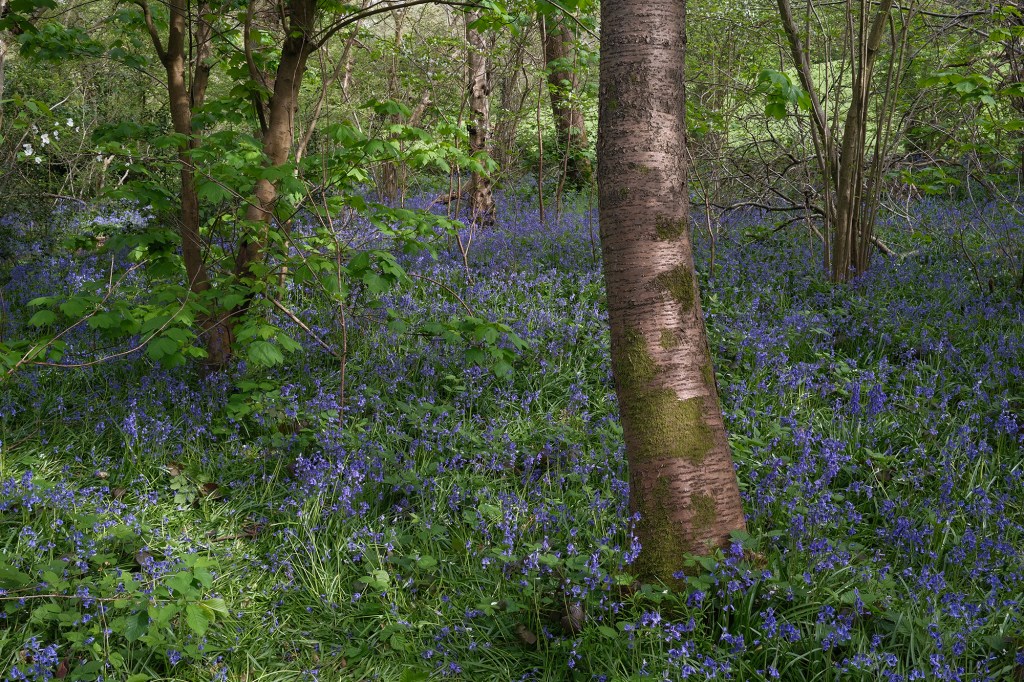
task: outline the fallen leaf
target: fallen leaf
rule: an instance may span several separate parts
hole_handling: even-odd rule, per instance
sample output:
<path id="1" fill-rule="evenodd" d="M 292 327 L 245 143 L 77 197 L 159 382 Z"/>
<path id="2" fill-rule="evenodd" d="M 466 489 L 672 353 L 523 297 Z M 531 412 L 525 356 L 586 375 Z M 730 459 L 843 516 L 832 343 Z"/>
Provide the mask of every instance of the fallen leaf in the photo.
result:
<path id="1" fill-rule="evenodd" d="M 538 640 L 537 636 L 532 632 L 523 624 L 518 624 L 515 629 L 516 634 L 522 642 L 528 646 L 535 646 Z"/>

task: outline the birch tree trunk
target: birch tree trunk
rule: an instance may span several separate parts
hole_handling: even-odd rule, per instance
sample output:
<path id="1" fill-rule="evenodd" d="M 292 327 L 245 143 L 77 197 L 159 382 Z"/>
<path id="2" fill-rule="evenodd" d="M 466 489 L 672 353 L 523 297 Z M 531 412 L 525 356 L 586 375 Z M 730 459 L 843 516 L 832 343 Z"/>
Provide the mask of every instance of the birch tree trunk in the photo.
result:
<path id="1" fill-rule="evenodd" d="M 470 151 L 474 156 L 487 154 L 490 126 L 490 102 L 491 84 L 488 69 L 488 45 L 485 35 L 470 26 L 480 18 L 480 12 L 473 11 L 466 14 L 466 27 L 469 105 L 470 113 L 468 124 Z M 469 206 L 473 222 L 486 224 L 493 222 L 495 207 L 489 176 L 485 173 L 473 173 L 470 187 Z"/>
<path id="2" fill-rule="evenodd" d="M 685 124 L 685 3 L 681 0 L 649 0 L 643 3 L 606 0 L 601 5 L 602 27 L 598 161 L 600 225 L 611 333 L 612 360 L 630 475 L 630 506 L 641 518 L 635 530 L 642 546 L 637 568 L 642 577 L 670 582 L 683 567 L 684 552 L 704 554 L 729 542 L 730 532 L 745 527 L 740 495 L 717 394 L 694 267 L 688 211 Z"/>

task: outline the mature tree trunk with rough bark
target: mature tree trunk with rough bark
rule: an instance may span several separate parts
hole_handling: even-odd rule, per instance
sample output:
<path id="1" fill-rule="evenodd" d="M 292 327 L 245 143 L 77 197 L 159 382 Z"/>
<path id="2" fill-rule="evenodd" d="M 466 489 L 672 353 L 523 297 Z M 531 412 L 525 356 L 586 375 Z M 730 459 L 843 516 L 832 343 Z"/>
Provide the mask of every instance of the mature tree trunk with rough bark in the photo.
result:
<path id="1" fill-rule="evenodd" d="M 491 85 L 488 67 L 488 55 L 489 47 L 485 35 L 471 27 L 480 17 L 480 13 L 475 11 L 466 13 L 466 29 L 469 103 L 470 115 L 468 123 L 470 150 L 473 155 L 487 154 L 490 123 L 490 101 Z M 493 223 L 495 208 L 490 179 L 486 173 L 473 173 L 470 188 L 469 207 L 473 222 Z"/>
<path id="2" fill-rule="evenodd" d="M 704 554 L 729 542 L 730 532 L 745 528 L 741 499 L 719 403 L 694 268 L 688 211 L 684 96 L 685 2 L 681 0 L 649 0 L 643 4 L 621 0 L 604 0 L 601 7 L 602 34 L 598 155 L 600 224 L 608 302 L 613 367 L 629 466 L 631 509 L 641 515 L 636 531 L 642 546 L 637 568 L 642 577 L 670 582 L 683 569 L 684 553 Z"/>
<path id="3" fill-rule="evenodd" d="M 573 63 L 573 50 L 574 36 L 561 17 L 540 15 L 539 21 L 543 46 L 548 87 L 559 148 L 565 156 L 566 177 L 571 184 L 581 187 L 590 183 L 592 173 L 589 161 L 583 154 L 589 145 L 583 112 L 573 101 L 573 96 L 579 88 L 579 78 Z"/>
<path id="4" fill-rule="evenodd" d="M 137 4 L 142 8 L 152 42 L 166 74 L 171 118 L 174 131 L 189 140 L 179 151 L 180 177 L 180 234 L 182 242 L 182 254 L 190 291 L 200 295 L 212 287 L 205 263 L 200 226 L 199 204 L 191 155 L 196 146 L 196 139 L 192 126 L 192 106 L 201 104 L 204 98 L 209 71 L 207 60 L 210 53 L 210 26 L 202 17 L 204 5 L 200 6 L 196 33 L 197 47 L 191 84 L 186 77 L 187 51 L 193 28 L 190 18 L 189 0 L 171 0 L 168 5 L 170 15 L 166 47 L 161 39 L 147 3 L 141 0 Z M 224 315 L 213 312 L 197 320 L 204 333 L 208 362 L 214 365 L 223 365 L 231 356 L 232 337 L 230 325 Z"/>

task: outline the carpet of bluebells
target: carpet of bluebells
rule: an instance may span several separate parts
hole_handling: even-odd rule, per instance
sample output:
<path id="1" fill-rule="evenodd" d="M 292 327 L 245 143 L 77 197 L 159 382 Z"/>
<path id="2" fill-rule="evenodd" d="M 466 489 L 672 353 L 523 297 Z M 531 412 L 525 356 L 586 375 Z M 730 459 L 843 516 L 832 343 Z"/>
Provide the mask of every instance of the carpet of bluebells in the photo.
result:
<path id="1" fill-rule="evenodd" d="M 1024 300 L 1015 287 L 1023 222 L 1011 209 L 923 202 L 881 227 L 903 257 L 876 259 L 872 271 L 849 286 L 831 286 L 822 278 L 820 247 L 801 232 L 777 232 L 758 214 L 730 214 L 718 229 L 713 271 L 703 220 L 696 220 L 706 317 L 750 528 L 725 553 L 696 562 L 684 590 L 638 584 L 629 571 L 639 549 L 631 535 L 624 453 L 611 377 L 595 214 L 581 208 L 541 220 L 528 203 L 510 196 L 501 202 L 499 224 L 476 236 L 466 260 L 456 248 L 402 259 L 416 284 L 350 311 L 343 419 L 338 362 L 285 317 L 279 323 L 308 347 L 271 371 L 240 366 L 212 375 L 192 365 L 166 370 L 139 353 L 80 369 L 26 368 L 0 388 L 0 680 L 606 680 L 1024 680 Z M 109 275 L 110 255 L 56 252 L 30 238 L 36 233 L 8 216 L 6 229 L 23 235 L 4 260 L 0 335 L 21 334 L 36 296 L 73 292 Z M 507 378 L 466 362 L 466 347 L 385 324 L 451 318 L 469 306 L 477 316 L 507 322 L 528 344 Z M 337 339 L 337 316 L 309 292 L 294 289 L 291 307 L 320 338 Z M 71 231 L 145 223 L 137 211 L 61 216 Z M 68 335 L 70 360 L 85 360 L 108 352 L 84 326 Z M 140 269 L 124 280 L 143 291 Z"/>

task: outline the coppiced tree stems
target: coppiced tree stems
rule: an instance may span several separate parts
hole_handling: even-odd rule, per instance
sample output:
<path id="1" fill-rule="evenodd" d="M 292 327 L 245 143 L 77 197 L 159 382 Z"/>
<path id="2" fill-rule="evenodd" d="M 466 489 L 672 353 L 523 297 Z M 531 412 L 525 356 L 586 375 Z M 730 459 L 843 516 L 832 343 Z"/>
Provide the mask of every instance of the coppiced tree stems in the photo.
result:
<path id="1" fill-rule="evenodd" d="M 684 84 L 685 4 L 676 0 L 652 0 L 641 4 L 618 0 L 604 0 L 601 9 L 602 27 L 598 161 L 600 225 L 611 333 L 613 367 L 630 474 L 630 505 L 640 519 L 635 529 L 642 546 L 638 569 L 644 578 L 672 582 L 683 568 L 685 553 L 706 553 L 729 542 L 731 532 L 745 527 L 742 505 L 719 403 L 694 268 L 688 211 Z"/>
<path id="2" fill-rule="evenodd" d="M 833 281 L 842 282 L 868 270 L 875 238 L 873 233 L 878 195 L 874 188 L 868 186 L 867 176 L 877 181 L 884 143 L 888 137 L 895 99 L 889 91 L 893 83 L 892 66 L 882 105 L 876 107 L 874 169 L 867 175 L 867 139 L 869 112 L 873 102 L 872 81 L 886 26 L 891 20 L 892 0 L 859 0 L 859 13 L 849 16 L 848 36 L 855 52 L 850 61 L 852 83 L 849 104 L 842 119 L 842 134 L 837 142 L 832 131 L 838 127 L 840 106 L 833 106 L 834 125 L 830 126 L 820 93 L 813 78 L 808 51 L 796 22 L 789 0 L 777 0 L 779 14 L 800 82 L 810 101 L 811 132 L 818 169 L 824 184 L 824 201 L 823 214 L 829 250 L 826 266 Z M 906 23 L 900 44 L 894 39 L 892 47 L 901 69 L 906 35 Z"/>

